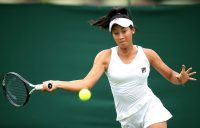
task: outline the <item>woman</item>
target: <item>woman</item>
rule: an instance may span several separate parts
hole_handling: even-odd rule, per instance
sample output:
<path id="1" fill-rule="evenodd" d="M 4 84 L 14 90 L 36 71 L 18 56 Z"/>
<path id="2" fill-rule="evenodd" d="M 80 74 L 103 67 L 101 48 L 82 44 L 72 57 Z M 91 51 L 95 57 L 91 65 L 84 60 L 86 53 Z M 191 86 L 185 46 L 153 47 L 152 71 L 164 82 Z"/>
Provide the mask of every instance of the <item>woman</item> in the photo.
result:
<path id="1" fill-rule="evenodd" d="M 163 106 L 161 102 L 153 93 L 147 84 L 147 80 L 149 75 L 150 69 L 150 65 L 156 69 L 161 75 L 172 83 L 176 85 L 185 85 L 189 80 L 193 81 L 197 79 L 190 77 L 197 72 L 191 72 L 192 68 L 187 69 L 183 64 L 180 74 L 173 70 L 164 63 L 159 56 L 154 50 L 141 47 L 133 44 L 132 38 L 135 32 L 134 25 L 128 13 L 127 9 L 123 8 L 114 8 L 109 11 L 107 15 L 102 17 L 97 20 L 91 21 L 91 25 L 97 26 L 110 31 L 117 46 L 110 49 L 103 50 L 96 55 L 93 66 L 90 71 L 85 78 L 80 80 L 66 81 L 47 81 L 43 83 L 43 90 L 48 91 L 52 91 L 59 88 L 71 91 L 79 91 L 84 88 L 92 88 L 102 75 L 105 72 L 108 78 L 111 88 L 114 99 L 117 115 L 117 119 L 121 124 L 123 128 L 167 128 L 167 124 L 166 121 L 172 117 L 169 111 Z M 48 83 L 51 83 L 53 85 L 52 89 L 48 89 Z"/>

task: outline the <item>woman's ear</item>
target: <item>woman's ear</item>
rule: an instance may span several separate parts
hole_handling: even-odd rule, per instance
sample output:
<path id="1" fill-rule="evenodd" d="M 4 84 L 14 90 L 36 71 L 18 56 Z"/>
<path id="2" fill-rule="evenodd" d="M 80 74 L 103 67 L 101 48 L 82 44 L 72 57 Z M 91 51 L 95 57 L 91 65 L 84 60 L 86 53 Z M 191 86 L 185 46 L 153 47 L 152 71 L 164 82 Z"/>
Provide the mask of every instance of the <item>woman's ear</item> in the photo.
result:
<path id="1" fill-rule="evenodd" d="M 136 29 L 133 27 L 131 27 L 132 33 L 133 34 L 135 34 Z"/>

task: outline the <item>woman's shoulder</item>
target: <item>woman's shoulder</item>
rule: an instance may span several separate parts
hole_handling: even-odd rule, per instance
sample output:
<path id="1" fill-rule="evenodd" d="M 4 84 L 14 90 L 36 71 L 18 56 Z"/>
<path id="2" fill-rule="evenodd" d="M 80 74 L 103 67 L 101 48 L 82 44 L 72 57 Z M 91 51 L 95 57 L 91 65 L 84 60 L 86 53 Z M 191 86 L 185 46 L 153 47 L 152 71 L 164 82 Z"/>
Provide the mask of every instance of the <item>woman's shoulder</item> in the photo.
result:
<path id="1" fill-rule="evenodd" d="M 147 54 L 154 54 L 156 52 L 154 50 L 149 48 L 143 48 L 145 47 L 142 48 L 146 55 Z"/>
<path id="2" fill-rule="evenodd" d="M 155 59 L 156 55 L 157 57 L 158 55 L 155 50 L 148 48 L 142 48 L 146 56 L 150 62 Z"/>
<path id="3" fill-rule="evenodd" d="M 111 49 L 103 49 L 105 50 L 101 50 L 97 55 L 97 56 L 106 57 L 110 56 L 112 51 Z"/>
<path id="4" fill-rule="evenodd" d="M 97 54 L 95 59 L 101 60 L 105 62 L 109 62 L 112 50 L 110 49 L 105 49 L 101 51 Z"/>

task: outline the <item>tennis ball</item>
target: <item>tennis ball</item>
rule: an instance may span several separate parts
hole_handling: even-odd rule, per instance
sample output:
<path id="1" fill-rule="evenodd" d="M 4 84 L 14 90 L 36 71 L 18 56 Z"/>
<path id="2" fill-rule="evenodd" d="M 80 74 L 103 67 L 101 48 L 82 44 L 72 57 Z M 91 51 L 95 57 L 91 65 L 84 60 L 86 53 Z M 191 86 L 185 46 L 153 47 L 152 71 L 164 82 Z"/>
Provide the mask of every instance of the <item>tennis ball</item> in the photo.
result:
<path id="1" fill-rule="evenodd" d="M 86 89 L 81 89 L 79 92 L 79 96 L 80 100 L 85 101 L 89 100 L 91 98 L 91 94 L 90 90 L 85 88 Z"/>

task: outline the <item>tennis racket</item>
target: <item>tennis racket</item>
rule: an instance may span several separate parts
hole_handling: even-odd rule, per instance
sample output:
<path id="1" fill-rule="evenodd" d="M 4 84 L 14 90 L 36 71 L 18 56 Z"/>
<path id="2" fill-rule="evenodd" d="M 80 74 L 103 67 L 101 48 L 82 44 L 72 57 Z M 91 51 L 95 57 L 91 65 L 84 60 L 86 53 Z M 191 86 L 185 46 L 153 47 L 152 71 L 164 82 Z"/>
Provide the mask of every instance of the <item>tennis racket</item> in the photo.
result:
<path id="1" fill-rule="evenodd" d="M 36 90 L 42 90 L 43 86 L 42 84 L 34 85 L 29 82 L 21 76 L 18 74 L 14 72 L 9 72 L 5 74 L 2 82 L 4 94 L 6 95 L 6 97 L 10 103 L 16 107 L 20 107 L 25 105 L 28 101 L 30 97 L 31 94 Z M 49 83 L 48 86 L 49 89 L 51 89 L 53 84 Z"/>

